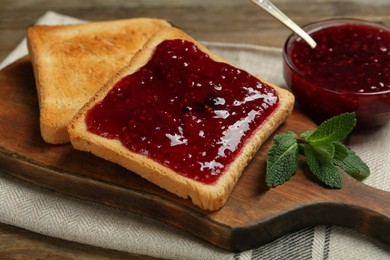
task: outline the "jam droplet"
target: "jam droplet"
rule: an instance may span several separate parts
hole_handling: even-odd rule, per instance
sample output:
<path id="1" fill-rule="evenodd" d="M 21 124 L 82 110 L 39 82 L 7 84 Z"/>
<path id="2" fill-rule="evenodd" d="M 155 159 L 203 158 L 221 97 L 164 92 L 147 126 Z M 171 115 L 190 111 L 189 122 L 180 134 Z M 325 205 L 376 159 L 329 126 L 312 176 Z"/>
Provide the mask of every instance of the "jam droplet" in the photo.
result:
<path id="1" fill-rule="evenodd" d="M 245 142 L 276 108 L 279 101 L 274 89 L 244 71 L 224 63 L 216 62 L 190 42 L 182 40 L 167 40 L 158 45 L 150 61 L 136 72 L 119 80 L 104 99 L 88 111 L 86 119 L 88 130 L 103 137 L 120 140 L 129 150 L 147 156 L 186 177 L 208 184 L 213 184 L 240 152 Z"/>

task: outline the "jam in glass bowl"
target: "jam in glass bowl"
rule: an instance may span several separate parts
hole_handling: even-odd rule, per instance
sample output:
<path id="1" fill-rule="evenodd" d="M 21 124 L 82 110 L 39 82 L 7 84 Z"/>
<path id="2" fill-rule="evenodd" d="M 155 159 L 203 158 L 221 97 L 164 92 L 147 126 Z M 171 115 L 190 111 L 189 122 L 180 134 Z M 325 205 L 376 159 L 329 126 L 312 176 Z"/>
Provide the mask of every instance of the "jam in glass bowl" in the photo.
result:
<path id="1" fill-rule="evenodd" d="M 317 47 L 313 49 L 298 36 L 293 33 L 286 41 L 283 52 L 284 64 L 284 77 L 287 84 L 295 96 L 299 107 L 315 121 L 319 123 L 333 116 L 346 112 L 356 112 L 357 126 L 361 128 L 380 126 L 387 122 L 390 118 L 390 28 L 386 25 L 355 19 L 340 18 L 327 20 L 309 24 L 302 28 L 317 42 Z"/>

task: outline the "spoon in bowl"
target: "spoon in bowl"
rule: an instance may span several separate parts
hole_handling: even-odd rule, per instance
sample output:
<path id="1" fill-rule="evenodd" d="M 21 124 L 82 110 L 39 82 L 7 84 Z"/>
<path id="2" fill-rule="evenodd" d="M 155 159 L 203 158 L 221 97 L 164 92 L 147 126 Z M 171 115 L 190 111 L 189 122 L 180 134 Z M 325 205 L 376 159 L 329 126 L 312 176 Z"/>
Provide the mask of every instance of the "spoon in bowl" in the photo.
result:
<path id="1" fill-rule="evenodd" d="M 263 9 L 281 22 L 293 31 L 309 44 L 311 48 L 315 48 L 317 44 L 316 43 L 309 34 L 308 34 L 290 19 L 268 0 L 252 0 L 254 3 Z"/>

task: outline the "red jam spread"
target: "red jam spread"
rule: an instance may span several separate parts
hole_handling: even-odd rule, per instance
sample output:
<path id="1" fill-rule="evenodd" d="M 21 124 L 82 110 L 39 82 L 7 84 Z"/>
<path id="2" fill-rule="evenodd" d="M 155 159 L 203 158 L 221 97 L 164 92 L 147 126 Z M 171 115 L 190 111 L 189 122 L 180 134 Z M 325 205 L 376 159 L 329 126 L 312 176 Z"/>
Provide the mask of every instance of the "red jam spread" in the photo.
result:
<path id="1" fill-rule="evenodd" d="M 285 76 L 287 80 L 297 98 L 297 102 L 305 107 L 312 116 L 320 122 L 332 116 L 345 112 L 356 111 L 359 126 L 373 126 L 382 124 L 389 118 L 390 102 L 390 31 L 383 28 L 359 23 L 343 23 L 328 26 L 309 33 L 317 43 L 317 47 L 313 50 L 304 41 L 296 41 L 289 52 L 292 62 L 299 72 L 285 67 Z"/>
<path id="2" fill-rule="evenodd" d="M 136 72 L 118 81 L 103 100 L 88 111 L 86 121 L 89 131 L 106 138 L 120 140 L 130 151 L 144 155 L 158 162 L 184 176 L 206 184 L 213 184 L 240 152 L 245 142 L 278 106 L 279 99 L 274 89 L 244 71 L 224 63 L 216 62 L 190 42 L 182 40 L 166 40 L 158 45 L 150 61 Z"/>
<path id="3" fill-rule="evenodd" d="M 303 75 L 308 78 L 324 87 L 337 91 L 347 91 L 357 93 L 366 93 L 390 90 L 390 32 L 372 26 L 364 25 L 345 24 L 326 28 L 313 33 L 311 35 L 318 45 L 315 49 L 310 48 L 306 43 L 300 42 L 295 44 L 291 52 L 292 60 L 294 64 Z"/>

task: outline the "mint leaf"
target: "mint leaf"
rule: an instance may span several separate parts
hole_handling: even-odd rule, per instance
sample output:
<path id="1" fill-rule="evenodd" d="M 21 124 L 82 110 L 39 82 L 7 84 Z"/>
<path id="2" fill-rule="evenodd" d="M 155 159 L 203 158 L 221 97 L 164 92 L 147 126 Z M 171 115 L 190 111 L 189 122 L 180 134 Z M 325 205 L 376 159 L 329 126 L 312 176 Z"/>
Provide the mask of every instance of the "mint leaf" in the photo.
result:
<path id="1" fill-rule="evenodd" d="M 308 130 L 304 132 L 300 135 L 300 137 L 301 139 L 306 140 L 316 131 L 314 130 Z"/>
<path id="2" fill-rule="evenodd" d="M 304 148 L 304 153 L 307 159 L 307 163 L 309 167 L 309 168 L 316 177 L 322 182 L 326 185 L 332 188 L 341 188 L 342 186 L 342 177 L 337 168 L 333 164 L 329 162 L 327 163 L 323 163 L 319 160 L 317 158 L 313 149 L 310 145 L 305 145 Z"/>
<path id="3" fill-rule="evenodd" d="M 347 173 L 353 177 L 358 180 L 361 180 L 369 176 L 370 172 L 369 167 L 362 161 L 360 157 L 355 154 L 351 149 L 344 145 L 340 143 L 336 143 L 335 146 L 335 156 L 333 160 L 333 164 L 340 167 L 341 168 Z"/>
<path id="4" fill-rule="evenodd" d="M 348 148 L 346 146 L 339 142 L 334 142 L 335 149 L 334 160 L 341 161 L 348 157 L 349 153 Z"/>
<path id="5" fill-rule="evenodd" d="M 312 142 L 326 142 L 339 141 L 345 139 L 351 131 L 352 131 L 356 124 L 356 118 L 354 113 L 346 113 L 336 116 L 332 117 L 332 118 L 325 121 L 312 133 L 308 136 L 307 141 Z"/>
<path id="6" fill-rule="evenodd" d="M 316 142 L 315 143 L 311 143 L 307 144 L 310 145 L 313 149 L 316 155 L 316 158 L 323 163 L 330 163 L 334 156 L 335 152 L 335 145 L 331 142 Z"/>
<path id="7" fill-rule="evenodd" d="M 266 182 L 268 187 L 273 187 L 281 184 L 288 180 L 297 170 L 298 146 L 296 138 L 296 134 L 292 132 L 287 132 L 284 134 L 275 135 L 271 148 L 268 154 L 267 159 Z"/>
<path id="8" fill-rule="evenodd" d="M 306 156 L 306 161 L 311 172 L 323 183 L 329 187 L 334 188 L 341 188 L 342 184 L 342 176 L 338 170 L 343 170 L 354 178 L 360 180 L 368 176 L 370 173 L 368 166 L 349 148 L 340 142 L 350 134 L 356 124 L 356 118 L 354 113 L 344 113 L 323 122 L 316 130 L 309 130 L 302 133 L 298 139 L 295 133 L 289 132 L 275 136 L 267 158 L 267 163 L 266 182 L 269 187 L 280 185 L 289 179 L 295 172 L 297 168 L 298 153 Z"/>

